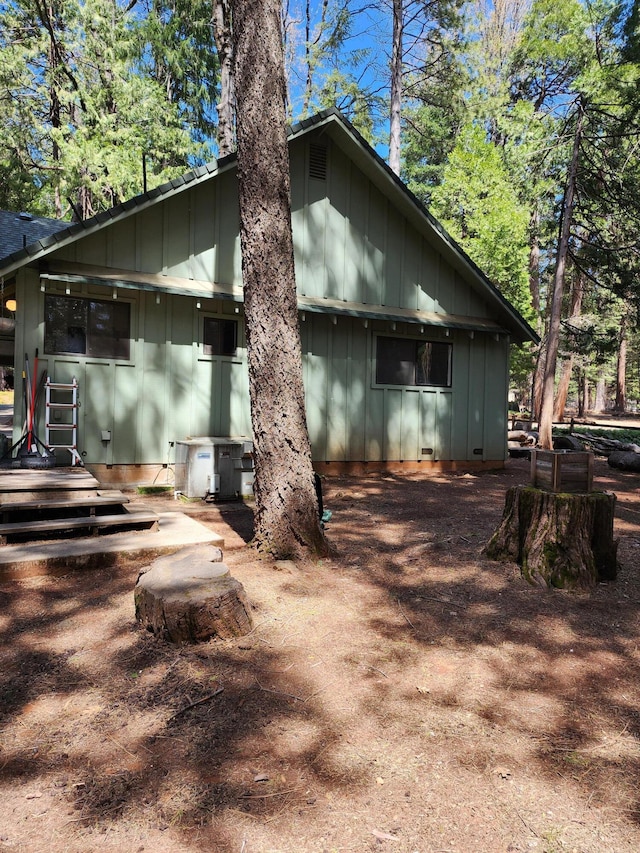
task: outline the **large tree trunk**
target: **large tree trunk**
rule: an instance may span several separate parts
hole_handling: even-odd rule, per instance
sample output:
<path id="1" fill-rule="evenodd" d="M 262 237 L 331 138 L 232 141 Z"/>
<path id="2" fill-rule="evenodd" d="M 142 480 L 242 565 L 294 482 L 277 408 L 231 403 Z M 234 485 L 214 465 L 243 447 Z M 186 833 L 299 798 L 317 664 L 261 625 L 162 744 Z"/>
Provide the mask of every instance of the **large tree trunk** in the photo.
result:
<path id="1" fill-rule="evenodd" d="M 218 136 L 219 156 L 223 157 L 231 153 L 234 149 L 234 106 L 233 61 L 231 5 L 230 0 L 214 0 L 213 7 L 213 26 L 214 36 L 220 68 L 220 95 L 217 106 L 218 120 Z"/>
<path id="2" fill-rule="evenodd" d="M 539 443 L 542 448 L 552 449 L 552 431 L 555 376 L 560 333 L 565 272 L 571 231 L 583 121 L 583 107 L 579 105 L 579 112 L 576 124 L 571 163 L 570 163 L 562 211 L 562 220 L 554 276 L 553 295 L 550 317 L 539 427 Z"/>
<path id="3" fill-rule="evenodd" d="M 599 376 L 596 385 L 595 399 L 594 406 L 594 411 L 598 413 L 604 412 L 606 409 L 606 382 L 604 376 Z"/>
<path id="4" fill-rule="evenodd" d="M 492 560 L 511 561 L 519 564 L 524 578 L 533 584 L 566 589 L 592 589 L 599 581 L 615 579 L 617 571 L 617 544 L 613 538 L 615 495 L 601 492 L 593 492 L 586 494 L 557 494 L 532 487 L 514 486 L 507 491 L 502 522 L 485 548 L 485 556 Z"/>
<path id="5" fill-rule="evenodd" d="M 624 413 L 626 410 L 626 375 L 627 353 L 627 316 L 623 315 L 621 322 L 619 340 L 617 363 L 616 380 L 616 396 L 614 410 L 619 413 Z"/>
<path id="6" fill-rule="evenodd" d="M 294 556 L 305 546 L 318 553 L 326 553 L 328 547 L 320 524 L 306 419 L 291 223 L 289 162 L 285 118 L 285 84 L 279 0 L 232 0 L 237 115 L 238 173 L 241 240 L 251 412 L 255 455 L 255 544 L 279 558 Z"/>
<path id="7" fill-rule="evenodd" d="M 570 353 L 562 362 L 562 369 L 555 400 L 553 417 L 554 421 L 561 422 L 564 420 L 564 413 L 573 369 L 574 353 Z M 581 313 L 583 290 L 583 282 L 581 273 L 577 270 L 574 275 L 572 294 L 572 299 L 570 319 L 575 320 L 580 317 Z"/>
<path id="8" fill-rule="evenodd" d="M 582 367 L 579 384 L 578 405 L 578 417 L 584 417 L 589 408 L 589 383 L 586 369 Z"/>
<path id="9" fill-rule="evenodd" d="M 533 423 L 539 421 L 541 408 L 544 367 L 546 356 L 546 337 L 543 337 L 539 345 L 536 360 L 532 378 L 531 399 L 531 418 L 530 427 L 533 428 Z"/>
<path id="10" fill-rule="evenodd" d="M 393 0 L 393 23 L 391 69 L 390 106 L 390 129 L 389 166 L 396 175 L 400 175 L 401 122 L 402 88 L 403 40 L 404 16 L 404 0 Z"/>
<path id="11" fill-rule="evenodd" d="M 539 231 L 539 213 L 537 209 L 531 214 L 530 225 L 529 269 L 529 284 L 533 309 L 539 322 L 540 304 L 540 254 Z"/>

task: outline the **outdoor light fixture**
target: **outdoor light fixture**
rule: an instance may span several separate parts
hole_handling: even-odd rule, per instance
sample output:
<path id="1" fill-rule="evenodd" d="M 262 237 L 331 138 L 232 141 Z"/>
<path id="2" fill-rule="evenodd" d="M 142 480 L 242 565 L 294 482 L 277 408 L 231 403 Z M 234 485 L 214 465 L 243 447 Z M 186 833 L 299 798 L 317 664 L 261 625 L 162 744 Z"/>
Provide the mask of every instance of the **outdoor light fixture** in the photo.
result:
<path id="1" fill-rule="evenodd" d="M 201 304 L 200 301 L 197 301 L 196 304 L 196 308 L 199 309 L 201 308 Z"/>
<path id="2" fill-rule="evenodd" d="M 5 302 L 5 306 L 9 311 L 14 312 L 17 310 L 17 303 L 16 299 L 12 298 L 10 298 Z"/>
<path id="3" fill-rule="evenodd" d="M 161 301 L 161 299 L 160 294 L 156 294 L 155 301 L 157 305 L 159 305 Z"/>
<path id="4" fill-rule="evenodd" d="M 112 297 L 115 301 L 116 300 L 118 295 L 117 292 L 117 288 L 114 288 L 112 293 Z"/>

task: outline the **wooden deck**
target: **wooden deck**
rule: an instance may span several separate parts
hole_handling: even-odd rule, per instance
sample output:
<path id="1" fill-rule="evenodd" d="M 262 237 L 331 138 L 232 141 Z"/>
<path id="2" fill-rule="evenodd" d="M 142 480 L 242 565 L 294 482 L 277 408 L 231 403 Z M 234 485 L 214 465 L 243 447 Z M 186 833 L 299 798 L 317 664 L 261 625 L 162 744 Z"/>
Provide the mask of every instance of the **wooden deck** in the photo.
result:
<path id="1" fill-rule="evenodd" d="M 102 490 L 97 480 L 87 471 L 70 468 L 64 469 L 57 468 L 44 470 L 12 469 L 0 470 L 0 545 L 50 538 L 67 538 L 74 535 L 137 529 L 158 529 L 158 516 L 152 512 L 132 512 L 127 509 L 128 497 L 118 490 Z"/>
<path id="2" fill-rule="evenodd" d="M 74 468 L 28 469 L 9 468 L 0 470 L 0 497 L 7 492 L 32 491 L 42 490 L 99 489 L 99 482 L 87 471 Z"/>

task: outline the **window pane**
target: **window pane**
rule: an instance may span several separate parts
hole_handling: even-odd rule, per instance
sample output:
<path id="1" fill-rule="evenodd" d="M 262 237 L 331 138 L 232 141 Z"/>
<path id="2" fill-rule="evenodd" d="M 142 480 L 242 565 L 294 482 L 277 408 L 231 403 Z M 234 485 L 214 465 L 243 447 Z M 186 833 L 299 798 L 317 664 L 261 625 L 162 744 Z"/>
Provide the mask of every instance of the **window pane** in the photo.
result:
<path id="1" fill-rule="evenodd" d="M 435 385 L 447 387 L 451 385 L 451 360 L 452 344 L 437 342 L 426 342 L 418 346 L 416 380 L 417 385 Z"/>
<path id="2" fill-rule="evenodd" d="M 409 339 L 378 337 L 376 348 L 376 383 L 383 384 L 413 386 L 430 385 L 451 387 L 451 364 L 452 344 L 440 342 L 426 342 Z"/>
<path id="3" fill-rule="evenodd" d="M 415 373 L 416 341 L 383 337 L 377 337 L 376 369 L 376 383 L 381 384 L 406 385 L 415 385 Z"/>
<path id="4" fill-rule="evenodd" d="M 89 321 L 87 354 L 96 357 L 106 358 L 129 359 L 130 351 L 130 307 L 128 303 L 116 302 L 110 303 L 91 300 L 89 304 Z"/>
<path id="5" fill-rule="evenodd" d="M 203 351 L 205 355 L 235 355 L 237 348 L 237 322 L 233 320 L 225 320 L 210 317 L 204 318 Z"/>
<path id="6" fill-rule="evenodd" d="M 77 353 L 103 358 L 130 359 L 130 307 L 128 303 L 102 301 L 47 295 L 45 299 L 45 353 Z"/>
<path id="7" fill-rule="evenodd" d="M 46 295 L 45 300 L 45 336 L 44 347 L 46 353 L 86 353 L 87 301 L 80 299 Z"/>

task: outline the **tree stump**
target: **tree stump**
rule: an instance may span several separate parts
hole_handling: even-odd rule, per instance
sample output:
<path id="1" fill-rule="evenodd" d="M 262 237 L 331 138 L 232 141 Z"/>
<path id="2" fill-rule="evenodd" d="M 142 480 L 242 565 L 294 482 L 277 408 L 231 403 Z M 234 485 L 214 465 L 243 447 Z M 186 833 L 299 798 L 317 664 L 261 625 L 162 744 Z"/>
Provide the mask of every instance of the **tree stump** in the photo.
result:
<path id="1" fill-rule="evenodd" d="M 617 543 L 613 538 L 613 524 L 616 496 L 607 492 L 573 493 L 552 493 L 529 486 L 514 486 L 507 491 L 502 521 L 484 550 L 484 555 L 492 560 L 516 562 L 520 565 L 523 577 L 531 583 L 548 587 L 587 590 L 593 588 L 599 581 L 615 579 L 617 572 Z"/>
<path id="2" fill-rule="evenodd" d="M 253 627 L 249 604 L 242 584 L 231 576 L 227 567 L 222 561 L 222 551 L 212 546 L 199 546 L 158 558 L 140 574 L 134 591 L 136 619 L 155 634 L 174 642 L 201 642 L 216 637 L 224 639 L 249 633 Z"/>

